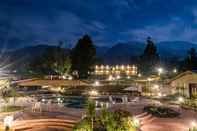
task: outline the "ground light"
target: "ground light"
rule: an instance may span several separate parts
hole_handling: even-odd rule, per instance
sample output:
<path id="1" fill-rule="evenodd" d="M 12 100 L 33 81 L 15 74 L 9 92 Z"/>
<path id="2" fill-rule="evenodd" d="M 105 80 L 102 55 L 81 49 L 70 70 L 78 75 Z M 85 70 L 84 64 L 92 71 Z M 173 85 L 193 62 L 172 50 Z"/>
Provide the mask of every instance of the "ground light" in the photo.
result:
<path id="1" fill-rule="evenodd" d="M 155 84 L 153 87 L 153 89 L 158 90 L 159 89 L 159 85 Z"/>
<path id="2" fill-rule="evenodd" d="M 195 121 L 192 121 L 191 124 L 192 127 L 196 127 L 197 125 Z"/>
<path id="3" fill-rule="evenodd" d="M 91 90 L 89 93 L 90 96 L 97 96 L 98 95 L 98 91 L 94 90 Z"/>
<path id="4" fill-rule="evenodd" d="M 133 118 L 133 124 L 135 127 L 139 127 L 140 125 L 140 120 L 138 118 L 134 117 Z"/>
<path id="5" fill-rule="evenodd" d="M 94 84 L 94 86 L 100 86 L 100 82 L 99 81 L 95 81 Z"/>
<path id="6" fill-rule="evenodd" d="M 69 76 L 68 80 L 72 80 L 73 79 L 72 76 Z"/>
<path id="7" fill-rule="evenodd" d="M 61 102 L 61 98 L 57 98 L 58 103 L 60 103 Z"/>
<path id="8" fill-rule="evenodd" d="M 13 121 L 13 116 L 6 116 L 4 119 L 4 123 L 5 131 L 9 131 L 10 127 L 11 128 Z"/>
<path id="9" fill-rule="evenodd" d="M 120 75 L 117 75 L 116 79 L 120 79 Z"/>
<path id="10" fill-rule="evenodd" d="M 197 129 L 197 125 L 196 121 L 192 121 L 191 124 L 191 128 L 190 126 L 189 131 L 196 131 Z"/>
<path id="11" fill-rule="evenodd" d="M 114 80 L 113 76 L 111 74 L 108 79 L 110 81 Z"/>
<path id="12" fill-rule="evenodd" d="M 139 73 L 138 76 L 139 77 L 143 76 Z"/>
<path id="13" fill-rule="evenodd" d="M 184 102 L 184 98 L 183 97 L 179 97 L 178 100 L 179 103 L 183 103 Z"/>
<path id="14" fill-rule="evenodd" d="M 158 97 L 162 97 L 162 93 L 159 92 L 158 95 Z"/>
<path id="15" fill-rule="evenodd" d="M 41 101 L 44 103 L 46 100 L 43 98 Z"/>

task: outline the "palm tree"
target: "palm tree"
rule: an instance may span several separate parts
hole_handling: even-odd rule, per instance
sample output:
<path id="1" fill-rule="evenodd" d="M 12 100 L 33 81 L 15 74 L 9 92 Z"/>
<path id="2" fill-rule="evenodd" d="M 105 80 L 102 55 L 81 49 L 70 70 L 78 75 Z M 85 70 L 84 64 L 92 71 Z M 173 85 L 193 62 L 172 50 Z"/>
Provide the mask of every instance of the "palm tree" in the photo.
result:
<path id="1" fill-rule="evenodd" d="M 93 101 L 88 101 L 87 108 L 87 115 L 89 118 L 91 122 L 91 126 L 93 130 L 94 124 L 94 122 L 93 124 L 96 114 L 96 109 L 95 102 Z"/>
<path id="2" fill-rule="evenodd" d="M 15 89 L 12 87 L 11 86 L 10 95 L 12 98 L 13 96 L 13 103 L 15 106 L 16 97 L 17 99 L 18 94 L 16 90 L 17 89 Z"/>

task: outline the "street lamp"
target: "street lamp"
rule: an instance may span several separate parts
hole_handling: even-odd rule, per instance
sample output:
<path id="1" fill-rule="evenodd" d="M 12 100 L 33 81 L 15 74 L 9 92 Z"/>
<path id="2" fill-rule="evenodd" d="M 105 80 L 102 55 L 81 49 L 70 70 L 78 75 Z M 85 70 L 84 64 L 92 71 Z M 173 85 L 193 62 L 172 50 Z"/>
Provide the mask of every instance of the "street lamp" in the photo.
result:
<path id="1" fill-rule="evenodd" d="M 173 71 L 173 73 L 177 73 L 177 69 L 175 68 Z"/>
<path id="2" fill-rule="evenodd" d="M 163 72 L 163 67 L 162 69 L 161 67 L 157 69 L 158 73 L 158 75 L 161 75 Z"/>

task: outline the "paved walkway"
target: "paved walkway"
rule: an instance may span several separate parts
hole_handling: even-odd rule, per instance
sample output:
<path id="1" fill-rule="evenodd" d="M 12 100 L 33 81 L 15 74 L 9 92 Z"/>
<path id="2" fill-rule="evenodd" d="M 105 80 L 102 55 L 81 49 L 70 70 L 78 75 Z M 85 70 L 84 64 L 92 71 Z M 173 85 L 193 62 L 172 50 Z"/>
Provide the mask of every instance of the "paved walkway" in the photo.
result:
<path id="1" fill-rule="evenodd" d="M 141 122 L 141 130 L 144 131 L 188 131 L 189 127 L 191 127 L 191 122 L 197 120 L 197 112 L 195 112 L 191 110 L 184 110 L 177 107 L 173 107 L 173 109 L 181 112 L 181 114 L 179 117 L 175 118 L 158 118 L 143 112 L 144 105 L 145 106 L 151 104 L 152 104 L 153 101 L 143 99 L 136 103 L 131 103 L 127 105 L 115 105 L 115 106 L 111 108 L 111 110 L 122 109 L 126 110 L 130 112 L 135 116 L 138 117 Z"/>

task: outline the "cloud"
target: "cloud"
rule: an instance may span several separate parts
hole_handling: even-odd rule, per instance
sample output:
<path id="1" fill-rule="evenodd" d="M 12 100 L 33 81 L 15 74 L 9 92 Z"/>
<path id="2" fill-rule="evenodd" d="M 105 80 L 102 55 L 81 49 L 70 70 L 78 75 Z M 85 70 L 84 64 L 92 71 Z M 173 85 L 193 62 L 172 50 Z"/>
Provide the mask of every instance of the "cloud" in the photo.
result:
<path id="1" fill-rule="evenodd" d="M 183 23 L 179 23 L 174 21 L 179 21 L 181 19 L 175 18 L 173 22 L 167 23 L 169 24 L 157 25 L 153 25 L 145 26 L 144 28 L 136 29 L 132 29 L 125 32 L 122 32 L 123 35 L 131 36 L 133 40 L 143 41 L 149 36 L 151 36 L 154 40 L 159 41 L 186 41 L 193 42 L 197 43 L 197 38 L 196 40 L 197 32 L 196 28 L 195 28 L 191 26 L 186 25 Z"/>
<path id="2" fill-rule="evenodd" d="M 69 44 L 75 44 L 78 39 L 84 34 L 90 34 L 96 44 L 102 44 L 111 45 L 117 43 L 118 41 L 143 40 L 148 36 L 151 36 L 158 41 L 171 40 L 182 40 L 194 42 L 197 42 L 196 32 L 197 14 L 195 7 L 197 4 L 194 0 L 189 1 L 187 0 L 179 0 L 179 4 L 177 4 L 177 0 L 164 1 L 158 0 L 108 0 L 106 1 L 90 0 L 83 1 L 83 0 L 76 1 L 72 0 L 56 0 L 58 1 L 50 0 L 45 1 L 37 0 L 5 0 L 0 2 L 0 42 L 2 43 L 6 42 L 9 46 L 22 46 L 45 43 L 50 44 L 55 44 L 60 40 L 66 41 Z"/>

